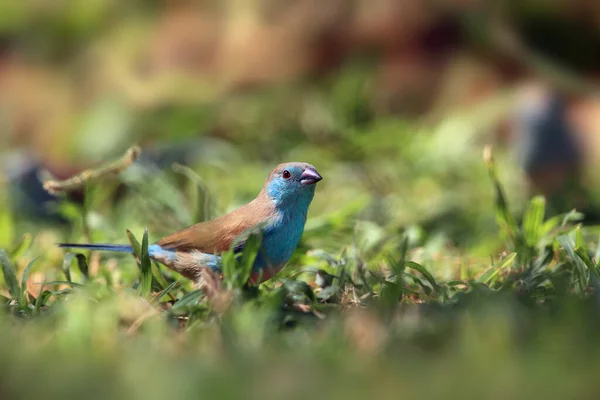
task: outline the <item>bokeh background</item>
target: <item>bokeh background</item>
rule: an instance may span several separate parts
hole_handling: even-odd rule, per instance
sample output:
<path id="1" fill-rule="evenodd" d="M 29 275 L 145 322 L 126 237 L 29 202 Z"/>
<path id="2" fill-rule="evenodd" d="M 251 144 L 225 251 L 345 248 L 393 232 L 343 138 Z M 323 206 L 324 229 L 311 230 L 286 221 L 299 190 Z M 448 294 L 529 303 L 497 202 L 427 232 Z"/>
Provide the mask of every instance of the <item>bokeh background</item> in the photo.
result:
<path id="1" fill-rule="evenodd" d="M 25 285 L 35 298 L 41 281 L 64 280 L 64 254 L 53 243 L 64 240 L 126 243 L 126 228 L 138 235 L 148 227 L 151 241 L 192 223 L 220 215 L 254 198 L 269 171 L 280 162 L 305 161 L 314 164 L 325 179 L 319 184 L 301 245 L 286 272 L 317 264 L 315 250 L 338 256 L 354 248 L 373 271 L 380 267 L 383 249 L 396 248 L 405 236 L 410 239 L 410 257 L 443 281 L 477 276 L 507 250 L 504 238 L 498 235 L 493 190 L 482 154 L 485 145 L 492 145 L 500 179 L 515 217 L 519 218 L 533 195 L 545 195 L 547 217 L 578 209 L 594 234 L 600 197 L 600 85 L 600 2 L 589 0 L 367 0 L 222 0 L 218 1 L 0 0 L 0 248 L 18 249 L 13 263 L 20 279 L 30 260 L 39 258 Z M 119 338 L 121 307 L 134 315 L 141 310 L 105 294 L 136 282 L 138 272 L 133 260 L 93 254 L 89 268 L 102 295 L 94 294 L 99 309 L 81 299 L 59 307 L 58 317 L 20 336 L 4 316 L 6 360 L 20 360 L 0 388 L 12 396 L 77 393 L 134 397 L 173 393 L 236 396 L 248 389 L 275 398 L 294 393 L 326 394 L 332 380 L 380 382 L 374 393 L 393 395 L 402 386 L 407 393 L 447 397 L 426 381 L 430 370 L 439 386 L 459 390 L 460 379 L 481 367 L 478 390 L 501 393 L 497 397 L 522 397 L 563 373 L 563 369 L 543 366 L 561 361 L 579 336 L 554 332 L 536 344 L 545 350 L 555 335 L 564 339 L 547 361 L 543 351 L 512 359 L 503 351 L 515 344 L 502 335 L 512 311 L 500 308 L 458 321 L 459 338 L 439 359 L 420 353 L 437 345 L 411 343 L 378 360 L 387 337 L 416 337 L 425 342 L 428 330 L 450 334 L 443 316 L 430 327 L 422 315 L 402 317 L 421 330 L 382 328 L 377 318 L 359 314 L 335 326 L 349 337 L 350 344 L 338 344 L 331 330 L 319 341 L 307 333 L 283 338 L 262 332 L 260 316 L 239 309 L 239 336 L 249 338 L 231 364 L 215 347 L 228 347 L 212 320 L 171 338 L 158 322 L 134 345 Z M 63 179 L 118 158 L 133 144 L 140 144 L 142 155 L 132 168 L 65 196 L 51 196 L 41 186 L 45 178 Z M 355 384 L 328 394 L 373 394 L 372 386 Z M 27 383 L 29 368 L 46 377 L 38 392 Z M 278 365 L 277 345 L 291 351 L 289 364 Z M 307 356 L 289 350 L 297 340 L 310 349 Z M 579 382 L 570 374 L 562 386 L 566 393 Z M 46 354 L 39 363 L 31 349 L 33 341 Z M 530 381 L 520 377 L 519 369 L 535 372 Z M 484 385 L 486 372 L 494 376 L 491 387 Z M 164 356 L 165 366 L 148 367 Z M 239 380 L 235 388 L 227 388 L 227 380 Z M 197 360 L 208 356 L 214 368 Z M 545 319 L 536 329 L 555 325 Z M 164 386 L 152 380 L 166 375 Z M 82 366 L 72 378 L 68 369 Z"/>

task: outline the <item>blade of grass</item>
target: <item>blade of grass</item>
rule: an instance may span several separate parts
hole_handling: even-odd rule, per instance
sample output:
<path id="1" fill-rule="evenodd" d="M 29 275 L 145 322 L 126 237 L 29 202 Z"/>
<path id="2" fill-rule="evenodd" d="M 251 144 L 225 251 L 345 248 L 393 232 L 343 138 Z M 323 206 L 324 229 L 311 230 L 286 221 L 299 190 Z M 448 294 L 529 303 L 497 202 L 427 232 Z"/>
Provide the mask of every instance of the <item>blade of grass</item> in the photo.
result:
<path id="1" fill-rule="evenodd" d="M 66 281 L 57 280 L 53 281 L 45 282 L 46 287 L 47 286 L 50 285 L 66 285 L 70 286 L 74 288 L 83 288 L 86 286 L 85 285 L 78 283 L 70 281 Z"/>
<path id="2" fill-rule="evenodd" d="M 52 295 L 50 291 L 44 290 L 44 288 L 46 284 L 44 281 L 41 285 L 41 288 L 35 303 L 35 315 L 39 315 L 42 306 L 46 304 L 47 301 L 51 296 Z"/>
<path id="3" fill-rule="evenodd" d="M 543 225 L 545 213 L 545 199 L 541 196 L 535 196 L 529 203 L 523 218 L 522 226 L 524 238 L 527 244 L 531 247 L 535 247 L 541 237 L 543 230 Z"/>
<path id="4" fill-rule="evenodd" d="M 409 261 L 407 262 L 406 263 L 406 267 L 413 269 L 421 273 L 431 285 L 433 289 L 437 292 L 439 291 L 440 287 L 437 283 L 434 278 L 429 271 L 427 271 L 424 267 L 417 263 L 413 261 Z"/>
<path id="5" fill-rule="evenodd" d="M 132 247 L 133 251 L 135 255 L 140 261 L 141 257 L 141 246 L 133 234 L 130 230 L 127 230 L 126 233 Z"/>
<path id="6" fill-rule="evenodd" d="M 481 283 L 487 284 L 491 281 L 497 276 L 500 271 L 506 268 L 512 264 L 517 254 L 515 251 L 507 256 L 499 266 L 492 266 L 483 274 L 476 280 Z"/>
<path id="7" fill-rule="evenodd" d="M 169 286 L 169 284 L 162 273 L 158 264 L 156 261 L 152 260 L 152 267 L 151 265 L 154 281 L 160 288 L 160 290 L 163 290 Z"/>
<path id="8" fill-rule="evenodd" d="M 499 180 L 494 160 L 491 146 L 485 146 L 483 157 L 488 171 L 489 177 L 494 187 L 495 196 L 496 216 L 497 223 L 506 236 L 517 251 L 524 245 L 521 234 L 513 217 L 508 207 L 508 204 L 504 190 Z"/>
<path id="9" fill-rule="evenodd" d="M 21 291 L 14 266 L 10 260 L 5 250 L 1 249 L 0 252 L 0 262 L 6 285 L 11 296 L 13 300 L 19 301 L 20 297 L 20 291 Z"/>
<path id="10" fill-rule="evenodd" d="M 87 262 L 86 257 L 82 254 L 76 254 L 77 264 L 78 268 L 84 277 L 87 279 L 89 278 L 89 271 Z"/>
<path id="11" fill-rule="evenodd" d="M 556 238 L 559 243 L 563 248 L 567 256 L 571 262 L 574 266 L 577 273 L 575 277 L 579 279 L 576 279 L 577 284 L 580 294 L 583 294 L 589 278 L 588 272 L 589 272 L 587 267 L 583 260 L 576 254 L 574 242 L 572 238 L 567 235 L 562 235 Z"/>
<path id="12" fill-rule="evenodd" d="M 174 304 L 169 311 L 176 311 L 188 306 L 196 305 L 205 292 L 199 289 L 193 291 L 186 294 Z"/>
<path id="13" fill-rule="evenodd" d="M 246 240 L 239 263 L 239 266 L 237 284 L 243 286 L 249 280 L 256 258 L 261 250 L 262 240 L 262 230 L 250 235 Z"/>
<path id="14" fill-rule="evenodd" d="M 170 294 L 170 291 L 174 289 L 179 283 L 179 281 L 174 281 L 163 290 L 153 299 L 153 303 L 156 304 L 160 303 L 161 300 L 168 294 Z"/>
<path id="15" fill-rule="evenodd" d="M 26 295 L 27 280 L 30 274 L 32 268 L 34 264 L 39 258 L 38 256 L 30 261 L 23 272 L 21 283 L 20 293 L 19 300 L 19 305 L 23 308 L 27 307 L 28 303 Z"/>
<path id="16" fill-rule="evenodd" d="M 148 231 L 146 228 L 144 231 L 141 250 L 141 257 L 140 262 L 141 272 L 141 276 L 140 295 L 144 298 L 148 299 L 150 296 L 152 288 L 152 276 L 151 263 L 148 251 Z"/>

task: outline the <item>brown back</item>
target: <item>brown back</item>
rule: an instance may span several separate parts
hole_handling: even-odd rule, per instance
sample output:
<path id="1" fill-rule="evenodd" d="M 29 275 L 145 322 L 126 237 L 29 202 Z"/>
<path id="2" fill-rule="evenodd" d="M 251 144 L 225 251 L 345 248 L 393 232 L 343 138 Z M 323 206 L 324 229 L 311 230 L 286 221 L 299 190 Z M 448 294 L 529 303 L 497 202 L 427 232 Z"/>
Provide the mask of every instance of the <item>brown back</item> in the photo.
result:
<path id="1" fill-rule="evenodd" d="M 230 213 L 212 220 L 196 224 L 167 236 L 155 243 L 166 249 L 188 252 L 194 250 L 212 254 L 217 254 L 229 249 L 234 240 L 242 233 L 266 221 L 275 215 L 275 208 L 263 190 L 253 201 Z"/>

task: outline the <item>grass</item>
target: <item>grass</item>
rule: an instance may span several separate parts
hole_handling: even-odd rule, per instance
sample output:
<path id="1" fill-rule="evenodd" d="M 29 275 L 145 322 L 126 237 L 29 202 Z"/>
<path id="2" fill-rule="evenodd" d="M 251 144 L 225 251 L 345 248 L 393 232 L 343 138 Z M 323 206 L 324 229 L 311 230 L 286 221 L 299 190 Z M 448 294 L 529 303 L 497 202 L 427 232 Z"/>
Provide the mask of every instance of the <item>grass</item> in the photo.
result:
<path id="1" fill-rule="evenodd" d="M 377 208 L 361 197 L 331 212 L 317 199 L 335 189 L 326 185 L 314 200 L 319 216 L 310 219 L 300 247 L 290 265 L 273 280 L 257 287 L 245 284 L 258 242 L 237 259 L 226 253 L 223 282 L 210 276 L 203 289 L 193 289 L 188 282 L 148 259 L 148 229 L 143 232 L 141 243 L 127 231 L 137 257 L 90 254 L 65 255 L 27 234 L 0 253 L 5 288 L 0 316 L 2 367 L 0 390 L 5 398 L 143 398 L 254 397 L 259 398 L 306 397 L 402 397 L 585 398 L 598 394 L 593 378 L 597 374 L 599 305 L 597 288 L 600 268 L 595 228 L 580 226 L 578 212 L 546 216 L 545 199 L 536 196 L 527 203 L 520 218 L 516 218 L 499 178 L 495 161 L 488 150 L 480 166 L 487 166 L 487 188 L 496 198 L 481 209 L 497 222 L 493 231 L 477 241 L 468 230 L 481 224 L 459 215 L 447 221 L 438 214 L 428 229 L 404 225 L 401 212 L 386 224 L 377 223 Z M 190 169 L 156 178 L 150 198 L 137 184 L 140 171 L 123 176 L 133 190 L 113 208 L 114 182 L 88 182 L 83 206 L 63 200 L 60 207 L 70 222 L 67 239 L 118 240 L 119 220 L 129 208 L 128 223 L 156 209 L 177 219 L 208 218 L 212 211 L 207 206 L 209 191 L 204 181 Z M 462 219 L 462 234 L 451 240 L 433 232 L 453 232 L 444 228 Z M 499 249 L 488 262 L 476 255 L 482 247 Z M 418 177 L 408 184 L 414 197 L 422 184 Z M 317 272 L 326 284 L 314 284 Z M 405 141 L 412 150 L 420 143 Z M 414 206 L 422 198 L 405 200 Z M 467 215 L 478 207 L 461 211 Z"/>
<path id="2" fill-rule="evenodd" d="M 12 142 L 33 148 L 60 165 L 100 164 L 134 143 L 142 144 L 142 156 L 128 169 L 117 175 L 100 173 L 83 187 L 83 202 L 65 195 L 50 205 L 62 221 L 47 220 L 44 205 L 27 203 L 25 183 L 6 182 L 0 172 L 0 399 L 330 398 L 511 398 L 597 398 L 600 350 L 599 227 L 583 225 L 580 213 L 567 209 L 558 214 L 541 197 L 527 198 L 521 171 L 491 134 L 512 105 L 510 93 L 502 93 L 467 110 L 450 109 L 449 101 L 461 103 L 460 94 L 481 86 L 483 75 L 496 76 L 486 61 L 472 61 L 469 48 L 461 49 L 454 60 L 465 73 L 443 73 L 439 102 L 423 120 L 391 115 L 377 101 L 376 85 L 383 69 L 369 57 L 358 56 L 327 76 L 315 76 L 240 94 L 228 93 L 220 79 L 181 77 L 172 80 L 148 72 L 144 55 L 166 31 L 155 29 L 164 7 L 159 2 L 83 1 L 57 3 L 6 1 L 0 7 L 5 87 L 0 115 L 0 159 Z M 240 259 L 227 252 L 221 281 L 210 275 L 201 289 L 148 258 L 148 244 L 186 225 L 220 215 L 254 198 L 272 166 L 289 160 L 313 163 L 325 179 L 319 183 L 300 245 L 284 271 L 259 287 L 245 284 L 258 243 L 248 247 Z M 577 89 L 583 83 L 514 42 L 496 44 L 552 82 Z M 55 242 L 131 242 L 136 256 L 105 253 L 64 253 Z M 263 1 L 245 9 L 231 3 L 224 40 L 238 37 Z M 464 32 L 476 44 L 490 34 L 485 18 L 472 13 Z M 161 148 L 168 149 L 160 166 L 148 161 Z M 494 144 L 496 159 L 482 150 L 487 143 Z M 492 55 L 500 49 L 491 43 L 483 52 Z M 178 47 L 164 56 L 187 53 Z"/>
<path id="3" fill-rule="evenodd" d="M 166 163 L 160 168 L 144 161 L 145 146 L 140 161 L 116 177 L 106 175 L 85 185 L 82 204 L 66 196 L 53 205 L 65 222 L 61 225 L 22 213 L 16 188 L 6 185 L 0 191 L 0 260 L 2 270 L 0 306 L 0 398 L 55 398 L 397 398 L 589 398 L 597 396 L 599 307 L 598 296 L 599 252 L 597 227 L 580 225 L 581 215 L 567 209 L 561 216 L 548 212 L 544 198 L 525 198 L 520 173 L 506 153 L 498 150 L 496 162 L 488 151 L 482 161 L 481 149 L 494 139 L 485 134 L 506 111 L 507 96 L 503 94 L 473 110 L 423 122 L 378 115 L 368 106 L 368 71 L 353 66 L 316 85 L 292 85 L 268 91 L 221 99 L 217 104 L 170 105 L 134 111 L 121 104 L 88 117 L 83 131 L 103 132 L 121 117 L 130 126 L 119 138 L 120 142 L 135 142 L 146 134 L 194 153 L 190 163 Z M 223 282 L 209 276 L 203 289 L 192 288 L 190 282 L 148 259 L 147 244 L 186 225 L 224 213 L 254 198 L 268 171 L 279 162 L 301 160 L 315 164 L 322 175 L 301 242 L 288 266 L 274 279 L 257 287 L 245 284 L 256 249 L 250 246 L 240 260 L 226 253 Z M 65 254 L 55 242 L 132 242 L 136 256 L 105 253 Z M 100 150 L 65 141 L 65 156 L 99 158 Z M 218 132 L 197 132 L 198 127 L 216 127 Z"/>

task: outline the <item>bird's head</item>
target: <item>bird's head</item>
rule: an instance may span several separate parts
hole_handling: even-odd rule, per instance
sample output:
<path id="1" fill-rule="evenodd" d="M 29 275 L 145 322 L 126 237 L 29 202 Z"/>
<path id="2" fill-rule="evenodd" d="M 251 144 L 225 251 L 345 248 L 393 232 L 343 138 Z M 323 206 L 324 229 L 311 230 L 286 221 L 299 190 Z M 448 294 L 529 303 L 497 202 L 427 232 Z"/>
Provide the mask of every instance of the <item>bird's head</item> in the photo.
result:
<path id="1" fill-rule="evenodd" d="M 300 162 L 289 163 L 281 164 L 274 169 L 267 178 L 265 185 L 265 190 L 268 197 L 279 207 L 284 207 L 294 205 L 301 207 L 308 207 L 314 195 L 316 183 L 323 179 L 312 165 Z"/>

